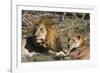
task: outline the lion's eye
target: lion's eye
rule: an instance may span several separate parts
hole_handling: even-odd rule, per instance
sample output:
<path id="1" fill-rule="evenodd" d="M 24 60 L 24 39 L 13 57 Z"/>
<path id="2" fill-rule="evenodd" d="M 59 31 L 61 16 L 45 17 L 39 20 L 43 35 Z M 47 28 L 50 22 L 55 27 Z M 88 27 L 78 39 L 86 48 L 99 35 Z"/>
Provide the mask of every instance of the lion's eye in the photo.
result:
<path id="1" fill-rule="evenodd" d="M 44 29 L 40 28 L 41 31 Z"/>
<path id="2" fill-rule="evenodd" d="M 72 40 L 75 41 L 75 39 Z"/>

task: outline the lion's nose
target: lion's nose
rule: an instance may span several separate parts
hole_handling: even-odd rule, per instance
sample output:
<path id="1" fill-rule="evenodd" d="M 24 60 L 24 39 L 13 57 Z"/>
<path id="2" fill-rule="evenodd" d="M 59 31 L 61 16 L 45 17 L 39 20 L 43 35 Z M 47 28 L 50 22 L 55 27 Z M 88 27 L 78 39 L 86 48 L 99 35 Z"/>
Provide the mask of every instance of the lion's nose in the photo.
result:
<path id="1" fill-rule="evenodd" d="M 34 39 L 35 38 L 38 36 L 34 35 Z"/>
<path id="2" fill-rule="evenodd" d="M 36 37 L 37 36 L 36 32 L 34 36 Z"/>
<path id="3" fill-rule="evenodd" d="M 37 38 L 38 36 L 38 34 L 36 34 L 35 33 L 34 38 Z"/>
<path id="4" fill-rule="evenodd" d="M 37 31 L 34 36 L 37 37 L 39 34 Z"/>

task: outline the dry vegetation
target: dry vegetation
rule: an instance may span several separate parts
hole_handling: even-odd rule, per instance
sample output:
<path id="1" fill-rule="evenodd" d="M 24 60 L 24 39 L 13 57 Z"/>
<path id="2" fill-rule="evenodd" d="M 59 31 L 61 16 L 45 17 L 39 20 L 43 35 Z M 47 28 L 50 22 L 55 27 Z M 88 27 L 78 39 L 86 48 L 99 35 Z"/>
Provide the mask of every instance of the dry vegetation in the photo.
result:
<path id="1" fill-rule="evenodd" d="M 74 33 L 78 34 L 77 33 L 85 37 L 85 39 L 86 37 L 88 41 L 87 42 L 89 46 L 89 42 L 90 38 L 89 40 L 90 30 L 90 17 L 89 13 L 80 13 L 64 12 L 52 12 L 32 11 L 23 10 L 22 13 L 22 40 L 25 40 L 25 38 L 32 36 L 32 30 L 36 27 L 32 26 L 36 23 L 34 23 L 34 19 L 38 18 L 36 17 L 45 16 L 49 16 L 51 20 L 55 22 L 55 23 L 54 27 L 56 28 L 60 36 L 63 48 L 68 49 L 67 47 L 68 37 L 72 35 L 70 34 L 76 34 Z M 67 60 L 63 58 L 58 59 L 60 58 L 55 58 L 55 56 L 54 55 L 46 54 L 40 54 L 42 53 L 34 55 L 31 57 L 22 57 L 22 62 L 30 62 L 37 61 L 35 62 L 40 61 L 48 61 L 63 60 Z M 23 41 L 22 44 L 23 46 Z"/>

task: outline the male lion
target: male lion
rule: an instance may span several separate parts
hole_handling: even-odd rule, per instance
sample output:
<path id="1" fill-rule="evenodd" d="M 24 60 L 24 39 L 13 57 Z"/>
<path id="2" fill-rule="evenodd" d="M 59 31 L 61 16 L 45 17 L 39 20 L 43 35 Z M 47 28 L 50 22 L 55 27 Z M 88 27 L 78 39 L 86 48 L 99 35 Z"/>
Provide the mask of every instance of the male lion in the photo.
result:
<path id="1" fill-rule="evenodd" d="M 89 59 L 90 57 L 90 50 L 88 44 L 87 46 L 87 42 L 85 38 L 79 35 L 76 35 L 72 37 L 73 38 L 68 39 L 68 48 L 70 48 L 70 50 L 68 54 L 72 59 Z"/>
<path id="2" fill-rule="evenodd" d="M 34 38 L 33 42 L 34 41 L 45 48 L 47 48 L 49 51 L 49 53 L 56 53 L 56 55 L 65 55 L 65 53 L 63 49 L 62 48 L 61 42 L 58 34 L 56 30 L 53 25 L 54 24 L 52 20 L 49 19 L 51 18 L 44 16 L 40 18 L 42 19 L 41 20 L 37 26 L 34 33 L 33 34 L 33 40 Z"/>

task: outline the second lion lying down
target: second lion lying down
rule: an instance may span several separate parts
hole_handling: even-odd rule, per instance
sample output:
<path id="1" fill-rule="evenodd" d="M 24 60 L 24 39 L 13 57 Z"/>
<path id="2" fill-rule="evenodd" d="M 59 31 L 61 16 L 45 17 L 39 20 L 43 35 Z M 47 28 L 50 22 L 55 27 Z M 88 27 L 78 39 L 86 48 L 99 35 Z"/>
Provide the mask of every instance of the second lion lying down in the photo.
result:
<path id="1" fill-rule="evenodd" d="M 85 59 L 89 59 L 90 57 L 90 49 L 88 43 L 87 45 L 87 40 L 83 37 L 80 35 L 74 35 L 74 36 L 68 39 L 68 48 L 71 48 L 68 50 L 70 50 L 68 54 L 69 54 L 69 56 L 73 59 L 82 59 L 80 60 Z"/>

